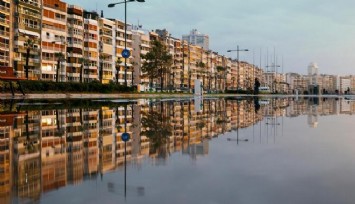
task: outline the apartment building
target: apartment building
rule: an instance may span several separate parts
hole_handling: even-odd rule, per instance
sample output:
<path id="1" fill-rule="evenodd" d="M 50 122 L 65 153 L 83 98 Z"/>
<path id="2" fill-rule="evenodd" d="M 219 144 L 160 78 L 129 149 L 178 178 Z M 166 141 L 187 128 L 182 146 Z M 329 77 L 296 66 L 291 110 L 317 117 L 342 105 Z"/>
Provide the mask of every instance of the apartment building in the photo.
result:
<path id="1" fill-rule="evenodd" d="M 126 49 L 130 50 L 131 55 L 130 57 L 126 59 L 122 57 L 122 52 L 125 48 L 125 25 L 123 21 L 119 20 L 112 19 L 110 20 L 114 22 L 113 32 L 114 38 L 113 37 L 114 53 L 114 58 L 113 56 L 114 64 L 114 74 L 113 78 L 115 82 L 121 84 L 126 84 L 126 82 L 128 86 L 132 86 L 133 85 L 134 75 L 133 73 L 134 69 L 132 62 L 133 58 L 132 53 L 132 49 L 133 43 L 132 38 L 133 38 L 131 26 L 127 25 L 127 30 Z"/>
<path id="2" fill-rule="evenodd" d="M 99 21 L 99 78 L 101 83 L 107 84 L 114 79 L 115 67 L 115 49 L 114 44 L 115 38 L 114 34 L 115 22 L 108 19 L 102 18 L 100 18 Z"/>
<path id="3" fill-rule="evenodd" d="M 353 94 L 355 91 L 355 76 L 351 75 L 346 75 L 348 76 L 340 76 L 339 79 L 339 89 L 340 93 L 345 94 Z"/>
<path id="4" fill-rule="evenodd" d="M 43 0 L 42 20 L 41 39 L 42 52 L 41 57 L 41 80 L 56 81 L 57 74 L 62 73 L 65 69 L 65 53 L 66 49 L 67 27 L 67 4 L 59 0 Z M 62 70 L 62 72 L 59 71 Z"/>
<path id="5" fill-rule="evenodd" d="M 99 80 L 99 21 L 98 23 L 99 16 L 96 12 L 92 12 L 84 11 L 84 45 L 83 68 L 83 74 L 84 82 L 89 82 L 97 80 Z"/>
<path id="6" fill-rule="evenodd" d="M 68 5 L 67 12 L 67 25 L 68 29 L 67 42 L 67 66 L 65 70 L 66 73 L 61 74 L 62 81 L 81 82 L 83 81 L 84 51 L 83 53 L 84 43 L 84 21 L 83 17 L 84 11 L 82 8 L 75 5 Z"/>
<path id="7" fill-rule="evenodd" d="M 286 76 L 286 81 L 289 85 L 289 88 L 290 92 L 296 94 L 296 93 L 301 94 L 303 94 L 308 88 L 308 78 L 305 76 L 295 73 L 287 73 Z"/>
<path id="8" fill-rule="evenodd" d="M 31 80 L 36 80 L 40 79 L 41 75 L 40 64 L 40 47 L 41 25 L 42 13 L 41 6 L 42 8 L 41 0 L 19 0 L 14 2 L 13 21 L 14 41 L 13 66 L 18 76 L 25 77 Z M 10 32 L 4 34 L 10 35 Z M 5 27 L 2 28 L 6 31 Z"/>
<path id="9" fill-rule="evenodd" d="M 0 1 L 0 66 L 10 66 L 12 65 L 10 60 L 12 57 L 12 49 L 13 31 L 12 22 L 13 22 L 11 18 L 12 16 L 12 3 L 10 3 L 10 0 L 4 0 Z"/>
<path id="10" fill-rule="evenodd" d="M 148 77 L 144 77 L 141 68 L 144 61 L 142 57 L 150 51 L 150 36 L 149 32 L 139 29 L 139 27 L 137 27 L 132 29 L 132 41 L 133 39 L 132 48 L 132 55 L 133 59 L 132 60 L 134 72 L 133 71 L 134 78 L 134 85 L 137 85 L 137 90 L 144 92 L 145 91 L 149 91 L 150 87 L 149 81 Z"/>
<path id="11" fill-rule="evenodd" d="M 338 77 L 334 75 L 330 75 L 321 74 L 318 78 L 318 82 L 320 89 L 320 93 L 325 94 L 335 94 L 338 89 L 337 86 L 337 79 Z"/>
<path id="12" fill-rule="evenodd" d="M 182 65 L 183 65 L 181 77 L 181 81 L 182 87 L 181 85 L 181 90 L 185 91 L 186 90 L 190 91 L 191 83 L 190 76 L 191 78 L 190 69 L 190 44 L 186 41 L 182 41 Z"/>

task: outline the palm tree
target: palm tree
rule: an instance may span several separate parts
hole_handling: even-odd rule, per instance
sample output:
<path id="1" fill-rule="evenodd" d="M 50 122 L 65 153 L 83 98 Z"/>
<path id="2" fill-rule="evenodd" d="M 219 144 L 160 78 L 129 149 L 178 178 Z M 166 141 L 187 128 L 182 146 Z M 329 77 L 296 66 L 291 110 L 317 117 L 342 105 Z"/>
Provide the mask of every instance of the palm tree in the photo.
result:
<path id="1" fill-rule="evenodd" d="M 59 71 L 61 68 L 60 62 L 63 60 L 64 60 L 64 54 L 61 52 L 57 52 L 56 54 L 55 52 L 55 56 L 57 59 L 57 63 L 56 78 L 56 82 L 59 82 Z"/>
<path id="2" fill-rule="evenodd" d="M 232 79 L 232 89 L 235 89 L 234 85 L 235 83 L 235 77 L 234 76 L 230 79 Z"/>
<path id="3" fill-rule="evenodd" d="M 103 80 L 103 63 L 104 55 L 105 54 L 101 53 L 99 55 L 99 80 L 101 84 Z"/>
<path id="4" fill-rule="evenodd" d="M 26 36 L 26 40 L 24 44 L 24 45 L 26 49 L 26 59 L 25 70 L 25 74 L 27 81 L 29 78 L 29 62 L 30 52 L 33 47 L 35 43 L 35 39 L 31 37 Z"/>
<path id="5" fill-rule="evenodd" d="M 117 58 L 115 65 L 116 71 L 116 84 L 118 84 L 119 73 L 120 67 L 122 62 L 120 58 Z"/>
<path id="6" fill-rule="evenodd" d="M 163 92 L 164 82 L 164 75 L 166 74 L 173 62 L 172 57 L 169 53 L 168 49 L 167 48 L 162 42 L 158 41 L 153 41 L 151 51 L 150 51 L 145 55 L 142 58 L 145 60 L 142 66 L 142 71 L 146 73 L 150 79 L 150 83 L 152 83 L 153 79 L 156 78 L 160 77 L 161 92 L 162 90 Z"/>
<path id="7" fill-rule="evenodd" d="M 83 74 L 84 64 L 86 64 L 90 61 L 86 58 L 80 58 L 79 61 L 81 65 L 80 70 L 80 78 L 79 79 L 81 80 L 79 80 L 81 84 L 83 81 Z"/>

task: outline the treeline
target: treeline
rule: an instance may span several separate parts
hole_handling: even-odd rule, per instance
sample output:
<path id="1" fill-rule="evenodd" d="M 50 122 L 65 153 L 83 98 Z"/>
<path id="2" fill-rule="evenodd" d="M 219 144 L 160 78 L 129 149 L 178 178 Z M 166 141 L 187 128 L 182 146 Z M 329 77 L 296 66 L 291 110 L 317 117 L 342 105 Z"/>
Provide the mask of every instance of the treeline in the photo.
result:
<path id="1" fill-rule="evenodd" d="M 96 81 L 86 83 L 72 82 L 64 82 L 42 81 L 34 81 L 27 80 L 19 82 L 22 88 L 25 93 L 131 93 L 136 91 L 136 87 L 127 87 L 123 85 L 113 83 L 105 84 L 101 84 L 100 82 Z M 10 83 L 2 82 L 0 85 L 2 92 L 11 92 L 11 88 L 9 84 Z M 18 84 L 13 82 L 13 87 L 18 90 Z"/>

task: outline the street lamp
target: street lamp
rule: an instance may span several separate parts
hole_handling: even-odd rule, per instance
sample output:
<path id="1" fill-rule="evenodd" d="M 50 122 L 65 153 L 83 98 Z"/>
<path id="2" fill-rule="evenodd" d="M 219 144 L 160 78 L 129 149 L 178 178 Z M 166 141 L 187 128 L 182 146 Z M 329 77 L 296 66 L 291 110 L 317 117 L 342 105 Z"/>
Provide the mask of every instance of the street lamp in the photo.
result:
<path id="1" fill-rule="evenodd" d="M 238 68 L 237 66 L 238 72 L 237 81 L 238 85 L 237 83 L 237 89 L 241 87 L 239 87 L 240 85 L 240 68 L 239 55 L 239 51 L 250 51 L 247 49 L 239 49 L 239 45 L 237 45 L 237 49 L 235 50 L 227 50 L 227 52 L 232 52 L 236 51 L 237 52 L 237 56 Z"/>
<path id="2" fill-rule="evenodd" d="M 125 25 L 125 36 L 124 47 L 125 47 L 123 51 L 122 52 L 122 56 L 123 56 L 125 60 L 124 59 L 125 69 L 125 76 L 124 74 L 125 80 L 125 86 L 127 86 L 127 59 L 130 55 L 129 49 L 128 51 L 127 48 L 127 3 L 131 2 L 135 2 L 136 1 L 142 3 L 146 1 L 144 0 L 124 0 L 126 1 L 116 3 L 112 3 L 108 4 L 108 7 L 111 8 L 115 7 L 115 5 L 120 4 L 125 4 L 125 19 L 124 17 Z"/>

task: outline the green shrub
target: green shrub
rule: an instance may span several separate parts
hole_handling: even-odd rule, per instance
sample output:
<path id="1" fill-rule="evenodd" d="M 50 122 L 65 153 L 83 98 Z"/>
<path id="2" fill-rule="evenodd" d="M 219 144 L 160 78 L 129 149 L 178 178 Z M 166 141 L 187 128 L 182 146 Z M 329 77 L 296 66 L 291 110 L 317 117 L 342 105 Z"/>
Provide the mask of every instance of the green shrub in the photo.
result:
<path id="1" fill-rule="evenodd" d="M 113 83 L 107 84 L 102 84 L 98 81 L 94 81 L 89 83 L 67 82 L 63 82 L 41 81 L 32 81 L 26 80 L 20 82 L 23 89 L 26 93 L 39 93 L 46 92 L 69 93 L 122 93 L 133 92 L 137 87 L 126 87 L 126 86 Z M 9 91 L 11 89 L 1 84 L 1 88 L 5 91 Z"/>

